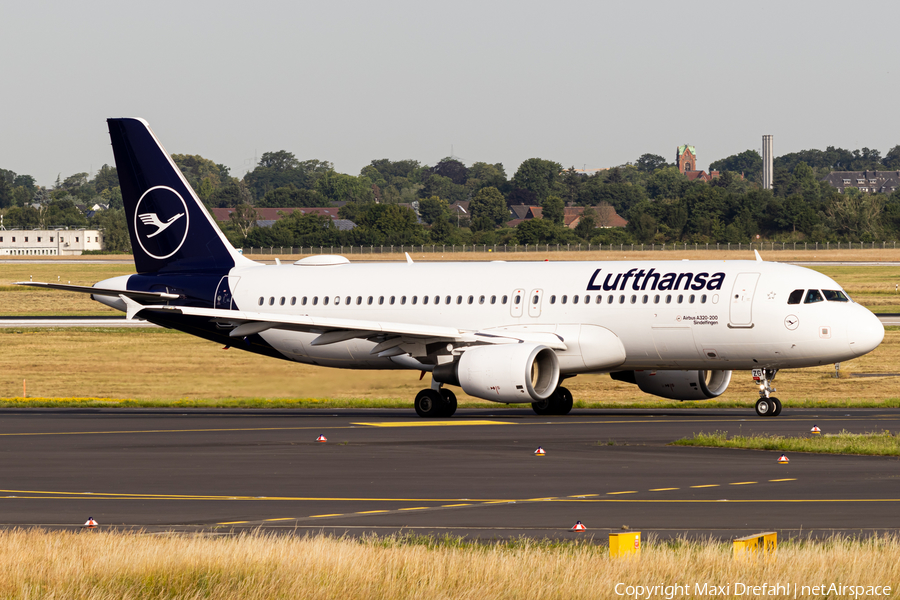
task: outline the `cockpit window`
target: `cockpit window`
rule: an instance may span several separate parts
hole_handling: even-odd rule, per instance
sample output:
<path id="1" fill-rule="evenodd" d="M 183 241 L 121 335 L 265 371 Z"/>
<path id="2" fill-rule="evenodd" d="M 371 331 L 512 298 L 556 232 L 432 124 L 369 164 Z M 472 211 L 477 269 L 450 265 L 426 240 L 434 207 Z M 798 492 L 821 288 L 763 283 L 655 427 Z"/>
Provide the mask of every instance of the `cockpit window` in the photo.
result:
<path id="1" fill-rule="evenodd" d="M 807 291 L 804 303 L 809 304 L 824 301 L 824 299 L 819 291 L 819 290 L 812 289 Z"/>
<path id="2" fill-rule="evenodd" d="M 829 301 L 844 302 L 848 302 L 849 298 L 840 290 L 822 290 L 826 300 Z"/>
<path id="3" fill-rule="evenodd" d="M 800 304 L 803 296 L 804 290 L 800 289 L 792 291 L 788 299 L 788 304 L 791 305 Z"/>

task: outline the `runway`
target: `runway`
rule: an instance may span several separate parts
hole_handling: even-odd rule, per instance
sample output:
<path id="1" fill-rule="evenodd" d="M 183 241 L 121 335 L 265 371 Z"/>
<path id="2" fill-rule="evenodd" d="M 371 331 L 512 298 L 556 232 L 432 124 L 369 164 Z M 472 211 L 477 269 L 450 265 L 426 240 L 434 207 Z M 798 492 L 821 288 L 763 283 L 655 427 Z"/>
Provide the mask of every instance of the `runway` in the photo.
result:
<path id="1" fill-rule="evenodd" d="M 804 435 L 816 424 L 825 432 L 896 430 L 900 425 L 900 409 L 786 409 L 778 419 L 762 419 L 746 409 L 660 411 L 582 410 L 565 417 L 538 417 L 529 410 L 500 408 L 496 411 L 464 410 L 443 423 L 420 419 L 410 410 L 321 410 L 276 411 L 204 410 L 5 410 L 0 413 L 1 526 L 78 527 L 91 515 L 104 527 L 167 531 L 226 533 L 259 528 L 286 533 L 387 534 L 400 531 L 488 539 L 519 537 L 570 538 L 569 528 L 580 519 L 599 540 L 624 527 L 663 537 L 680 535 L 729 537 L 771 529 L 783 535 L 880 532 L 900 529 L 900 461 L 896 458 L 791 453 L 788 466 L 776 463 L 779 452 L 675 447 L 666 444 L 699 431 Z M 544 447 L 547 456 L 534 456 L 537 446 Z"/>

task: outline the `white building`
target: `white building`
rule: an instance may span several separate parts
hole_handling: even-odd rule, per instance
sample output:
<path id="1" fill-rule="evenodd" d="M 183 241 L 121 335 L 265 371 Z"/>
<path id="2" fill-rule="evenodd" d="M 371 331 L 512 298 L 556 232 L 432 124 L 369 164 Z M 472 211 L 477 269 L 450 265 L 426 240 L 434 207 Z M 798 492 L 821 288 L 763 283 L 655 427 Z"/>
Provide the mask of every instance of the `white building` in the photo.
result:
<path id="1" fill-rule="evenodd" d="M 103 250 L 103 233 L 97 230 L 72 229 L 68 230 L 64 229 L 52 230 L 2 229 L 0 233 L 0 256 L 22 255 L 39 256 L 52 256 L 81 255 L 84 250 Z"/>

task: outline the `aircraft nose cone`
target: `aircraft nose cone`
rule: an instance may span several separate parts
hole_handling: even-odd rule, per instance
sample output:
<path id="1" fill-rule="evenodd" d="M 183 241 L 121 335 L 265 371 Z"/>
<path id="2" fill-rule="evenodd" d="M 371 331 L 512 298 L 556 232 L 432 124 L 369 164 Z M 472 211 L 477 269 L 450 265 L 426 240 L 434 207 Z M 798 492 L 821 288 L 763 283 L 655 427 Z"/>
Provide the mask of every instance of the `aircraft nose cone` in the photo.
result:
<path id="1" fill-rule="evenodd" d="M 872 351 L 883 341 L 884 335 L 884 328 L 878 317 L 866 309 L 862 309 L 863 312 L 855 319 L 853 325 L 849 330 L 849 341 L 851 349 L 855 355 L 860 356 Z"/>

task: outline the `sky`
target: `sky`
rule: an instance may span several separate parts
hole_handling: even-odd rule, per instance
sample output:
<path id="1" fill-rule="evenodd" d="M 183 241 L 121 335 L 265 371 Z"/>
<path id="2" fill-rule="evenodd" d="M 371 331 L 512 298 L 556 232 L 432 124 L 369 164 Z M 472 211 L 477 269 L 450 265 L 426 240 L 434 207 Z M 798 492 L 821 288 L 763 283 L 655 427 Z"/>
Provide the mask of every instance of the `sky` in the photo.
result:
<path id="1" fill-rule="evenodd" d="M 0 168 L 31 175 L 42 185 L 113 162 L 105 118 L 128 116 L 144 117 L 170 153 L 198 154 L 229 167 L 233 176 L 243 176 L 265 151 L 289 150 L 300 159 L 330 160 L 339 172 L 356 174 L 373 159 L 415 159 L 430 165 L 451 154 L 465 162 L 503 163 L 509 177 L 526 158 L 540 157 L 578 168 L 602 168 L 632 162 L 645 153 L 659 154 L 674 163 L 676 146 L 689 143 L 697 148 L 699 166 L 748 149 L 760 149 L 762 134 L 773 134 L 775 155 L 829 145 L 886 151 L 900 143 L 895 104 L 900 96 L 900 67 L 894 66 L 900 2 L 816 0 L 733 2 L 610 1 L 502 2 L 463 0 L 452 3 L 347 0 L 157 1 L 151 3 L 87 0 L 76 2 L 7 2 L 0 6 L 2 83 L 0 90 Z"/>

